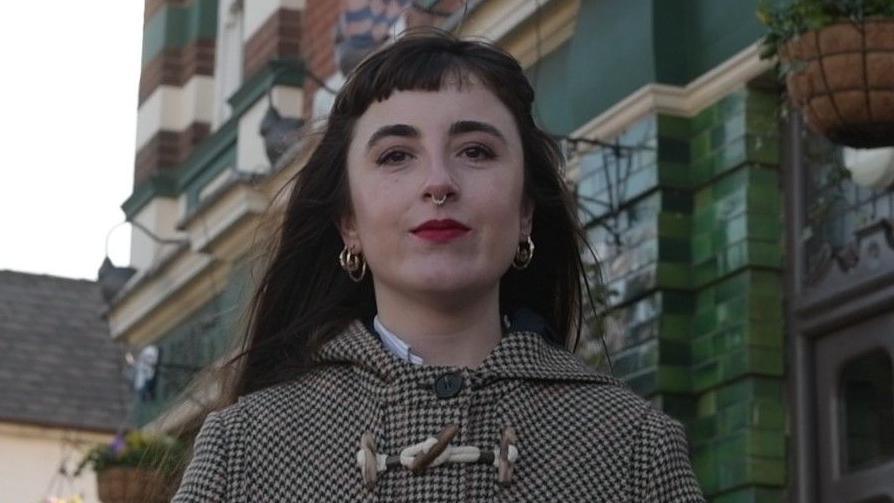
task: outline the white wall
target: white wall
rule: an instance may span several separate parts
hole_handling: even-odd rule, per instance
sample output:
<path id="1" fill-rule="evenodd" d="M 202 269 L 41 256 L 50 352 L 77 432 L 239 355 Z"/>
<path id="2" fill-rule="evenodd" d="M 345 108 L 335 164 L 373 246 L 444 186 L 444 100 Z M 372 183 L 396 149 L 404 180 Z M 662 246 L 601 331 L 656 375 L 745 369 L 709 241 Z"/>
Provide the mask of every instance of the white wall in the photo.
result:
<path id="1" fill-rule="evenodd" d="M 269 102 L 266 94 L 251 106 L 240 118 L 239 123 L 237 151 L 237 170 L 244 172 L 261 173 L 269 171 L 270 163 L 266 155 L 263 139 L 260 134 L 260 126 L 264 116 L 269 108 Z M 272 92 L 272 100 L 276 108 L 283 117 L 300 118 L 302 114 L 303 99 L 303 90 L 296 88 L 284 86 L 275 86 Z"/>
<path id="2" fill-rule="evenodd" d="M 162 239 L 180 239 L 184 237 L 182 233 L 175 231 L 174 227 L 182 216 L 182 203 L 174 198 L 156 197 L 142 208 L 134 217 L 136 221 Z M 177 247 L 172 244 L 162 245 L 138 228 L 134 227 L 131 233 L 131 266 L 141 271 L 147 269 L 161 259 L 163 255 Z"/>
<path id="3" fill-rule="evenodd" d="M 213 126 L 214 131 L 231 115 L 231 108 L 227 102 L 228 98 L 239 88 L 243 79 L 242 71 L 244 51 L 243 35 L 245 16 L 243 0 L 224 0 L 219 3 L 218 26 L 215 59 L 215 115 Z"/>
<path id="4" fill-rule="evenodd" d="M 56 475 L 64 460 L 67 471 L 73 472 L 85 451 L 97 443 L 109 443 L 113 436 L 92 433 L 0 423 L 0 503 L 37 503 L 45 501 L 48 496 L 69 498 L 80 493 L 84 498 L 85 503 L 98 503 L 95 474 L 88 468 L 77 478 L 70 482 Z"/>
<path id="5" fill-rule="evenodd" d="M 136 151 L 146 145 L 153 136 L 161 130 L 177 132 L 182 131 L 195 122 L 211 123 L 213 119 L 215 89 L 214 78 L 201 75 L 195 75 L 182 87 L 163 85 L 159 86 L 143 103 L 138 109 Z"/>

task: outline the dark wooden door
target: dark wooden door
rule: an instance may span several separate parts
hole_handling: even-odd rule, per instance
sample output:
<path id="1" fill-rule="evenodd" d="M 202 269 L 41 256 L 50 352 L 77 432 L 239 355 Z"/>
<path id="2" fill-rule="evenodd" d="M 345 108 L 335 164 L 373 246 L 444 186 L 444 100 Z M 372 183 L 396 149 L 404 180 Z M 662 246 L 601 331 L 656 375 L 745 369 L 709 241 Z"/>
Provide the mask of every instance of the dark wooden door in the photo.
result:
<path id="1" fill-rule="evenodd" d="M 894 503 L 894 377 L 891 370 L 894 359 L 894 193 L 889 189 L 866 189 L 852 184 L 843 168 L 840 148 L 808 132 L 795 115 L 787 122 L 785 173 L 787 274 L 786 291 L 788 334 L 787 352 L 792 443 L 790 468 L 791 500 L 800 503 Z"/>
<path id="2" fill-rule="evenodd" d="M 816 417 L 817 421 L 820 501 L 832 503 L 894 502 L 894 402 L 892 368 L 894 356 L 894 313 L 877 316 L 826 335 L 816 340 Z"/>

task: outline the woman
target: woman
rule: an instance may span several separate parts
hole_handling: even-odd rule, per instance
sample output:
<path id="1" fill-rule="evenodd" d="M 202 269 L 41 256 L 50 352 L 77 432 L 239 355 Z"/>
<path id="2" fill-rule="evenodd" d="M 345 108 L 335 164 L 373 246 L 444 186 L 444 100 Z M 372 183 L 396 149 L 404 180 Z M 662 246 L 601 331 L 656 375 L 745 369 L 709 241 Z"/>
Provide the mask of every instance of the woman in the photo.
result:
<path id="1" fill-rule="evenodd" d="M 516 60 L 497 48 L 480 42 L 459 41 L 446 33 L 409 34 L 361 62 L 338 94 L 321 141 L 297 177 L 286 211 L 277 247 L 253 303 L 247 346 L 231 406 L 207 416 L 175 501 L 650 501 L 703 501 L 689 464 L 682 428 L 610 377 L 591 370 L 565 348 L 574 345 L 581 328 L 582 233 L 560 174 L 561 158 L 556 145 L 531 119 L 533 92 Z"/>

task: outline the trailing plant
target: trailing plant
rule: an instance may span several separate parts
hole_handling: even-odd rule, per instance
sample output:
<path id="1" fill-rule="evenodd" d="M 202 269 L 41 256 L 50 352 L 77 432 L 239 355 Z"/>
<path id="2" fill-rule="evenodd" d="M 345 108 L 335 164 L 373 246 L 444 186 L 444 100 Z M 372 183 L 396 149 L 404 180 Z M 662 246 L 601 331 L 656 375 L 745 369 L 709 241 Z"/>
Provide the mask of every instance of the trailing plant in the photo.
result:
<path id="1" fill-rule="evenodd" d="M 96 472 L 100 472 L 109 468 L 118 467 L 130 467 L 157 470 L 170 474 L 176 472 L 181 466 L 187 455 L 187 448 L 182 442 L 171 436 L 146 434 L 137 430 L 124 434 L 118 434 L 110 444 L 100 444 L 90 449 L 79 464 L 75 472 L 76 476 L 80 474 L 85 467 L 89 466 Z"/>
<path id="2" fill-rule="evenodd" d="M 762 41 L 761 59 L 772 58 L 786 42 L 806 32 L 816 30 L 846 20 L 858 24 L 871 17 L 894 17 L 894 0 L 796 0 L 790 3 L 783 3 L 778 0 L 761 0 L 757 12 L 758 19 L 770 29 Z"/>

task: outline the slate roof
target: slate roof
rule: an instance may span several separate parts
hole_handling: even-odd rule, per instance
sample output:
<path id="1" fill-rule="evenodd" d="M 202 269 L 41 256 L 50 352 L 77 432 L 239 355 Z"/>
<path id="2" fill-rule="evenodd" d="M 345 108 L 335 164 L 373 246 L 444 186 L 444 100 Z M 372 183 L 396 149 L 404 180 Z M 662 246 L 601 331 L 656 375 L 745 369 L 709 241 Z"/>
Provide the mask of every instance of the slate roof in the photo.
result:
<path id="1" fill-rule="evenodd" d="M 0 422 L 15 422 L 100 431 L 113 431 L 122 426 L 131 395 L 122 373 L 124 363 L 122 350 L 110 339 L 108 325 L 101 315 L 105 307 L 98 282 L 0 270 Z"/>

